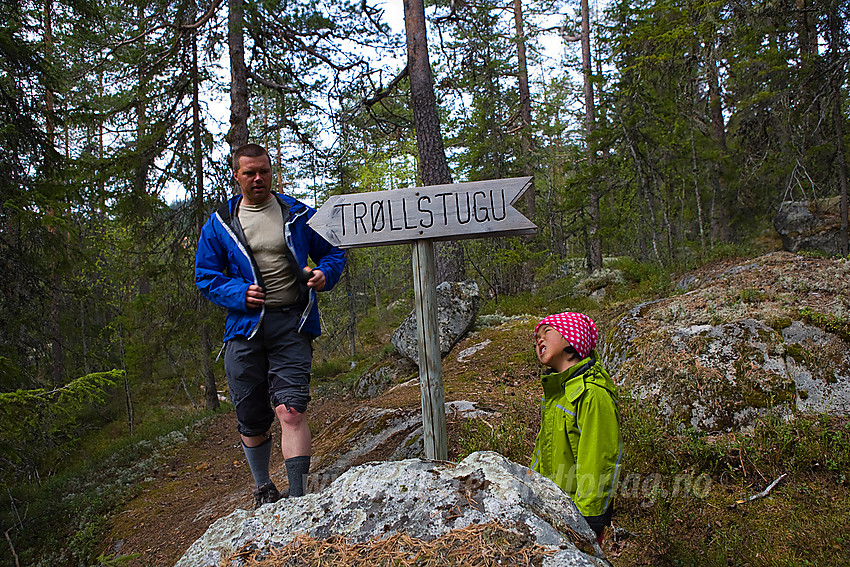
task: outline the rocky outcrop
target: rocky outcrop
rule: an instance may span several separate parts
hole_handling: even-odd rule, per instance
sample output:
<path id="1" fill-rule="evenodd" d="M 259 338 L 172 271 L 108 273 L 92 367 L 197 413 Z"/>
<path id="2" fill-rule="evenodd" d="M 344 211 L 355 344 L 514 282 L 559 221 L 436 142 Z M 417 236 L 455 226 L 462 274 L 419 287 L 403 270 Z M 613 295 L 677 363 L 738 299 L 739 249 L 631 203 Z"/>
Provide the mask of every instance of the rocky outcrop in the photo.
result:
<path id="1" fill-rule="evenodd" d="M 806 251 L 814 251 L 829 255 L 839 255 L 840 209 L 839 201 L 835 198 L 813 202 L 805 201 L 800 202 L 794 201 L 783 202 L 773 221 L 775 228 L 782 238 L 784 249 L 791 252 Z"/>
<path id="2" fill-rule="evenodd" d="M 437 291 L 439 339 L 441 356 L 445 357 L 454 346 L 474 324 L 482 299 L 477 284 L 473 282 L 443 282 L 437 286 Z M 391 342 L 401 354 L 418 365 L 418 351 L 416 321 L 416 313 L 412 311 L 392 336 Z"/>
<path id="3" fill-rule="evenodd" d="M 768 414 L 789 417 L 798 411 L 846 414 L 850 411 L 850 339 L 840 328 L 850 328 L 850 263 L 839 260 L 807 258 L 788 253 L 775 253 L 740 264 L 720 266 L 690 277 L 682 286 L 684 294 L 639 305 L 620 318 L 606 338 L 603 354 L 607 366 L 627 391 L 657 408 L 671 424 L 703 430 L 748 429 L 758 416 Z"/>
<path id="4" fill-rule="evenodd" d="M 374 398 L 402 380 L 418 373 L 418 368 L 407 359 L 398 357 L 385 360 L 372 366 L 358 378 L 352 390 L 353 394 L 359 398 Z"/>
<path id="5" fill-rule="evenodd" d="M 620 270 L 605 267 L 597 270 L 579 280 L 573 288 L 573 294 L 577 296 L 589 296 L 598 301 L 604 298 L 606 291 L 610 286 L 615 285 L 623 284 L 625 280 L 623 274 Z"/>
<path id="6" fill-rule="evenodd" d="M 314 453 L 310 478 L 311 490 L 317 490 L 333 481 L 341 474 L 353 466 L 376 460 L 395 461 L 421 457 L 424 453 L 423 428 L 421 406 L 409 407 L 376 407 L 365 404 L 356 407 L 351 414 L 337 420 L 314 438 Z M 478 408 L 475 403 L 463 399 L 445 403 L 447 419 L 488 417 L 490 412 Z M 414 389 L 419 392 L 419 380 L 397 385 L 397 389 Z"/>
<path id="7" fill-rule="evenodd" d="M 362 542 L 403 532 L 412 537 L 430 541 L 445 534 L 477 524 L 497 522 L 511 530 L 527 535 L 532 542 L 546 547 L 552 552 L 544 561 L 543 566 L 598 566 L 609 565 L 589 528 L 571 500 L 550 480 L 495 453 L 474 453 L 458 464 L 414 459 L 396 462 L 377 462 L 362 465 L 349 470 L 321 492 L 264 506 L 255 511 L 238 510 L 212 524 L 205 534 L 192 545 L 178 562 L 175 567 L 216 567 L 235 551 L 247 547 L 262 550 L 286 545 L 301 533 L 320 540 L 339 534 L 351 542 Z"/>

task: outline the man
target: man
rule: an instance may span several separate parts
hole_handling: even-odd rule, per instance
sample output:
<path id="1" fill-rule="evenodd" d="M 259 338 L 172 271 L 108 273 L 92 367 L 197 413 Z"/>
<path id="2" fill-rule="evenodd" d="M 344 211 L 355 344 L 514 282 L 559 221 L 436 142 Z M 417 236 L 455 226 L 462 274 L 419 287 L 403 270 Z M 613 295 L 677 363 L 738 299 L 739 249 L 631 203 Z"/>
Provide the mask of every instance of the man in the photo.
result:
<path id="1" fill-rule="evenodd" d="M 305 223 L 316 212 L 292 197 L 271 191 L 272 175 L 269 153 L 260 145 L 248 144 L 237 149 L 232 156 L 233 175 L 241 190 L 210 217 L 201 232 L 196 255 L 195 284 L 207 298 L 228 310 L 225 333 L 225 367 L 231 399 L 235 407 L 244 452 L 257 486 L 254 494 L 255 506 L 277 501 L 281 497 L 269 474 L 271 447 L 270 428 L 276 416 L 282 426 L 281 448 L 285 462 L 291 497 L 304 495 L 304 480 L 309 471 L 311 451 L 311 434 L 306 416 L 312 356 L 312 339 L 321 333 L 315 292 L 331 289 L 338 281 L 345 263 L 344 252 L 328 243 Z M 317 266 L 311 272 L 308 266 L 308 255 Z"/>

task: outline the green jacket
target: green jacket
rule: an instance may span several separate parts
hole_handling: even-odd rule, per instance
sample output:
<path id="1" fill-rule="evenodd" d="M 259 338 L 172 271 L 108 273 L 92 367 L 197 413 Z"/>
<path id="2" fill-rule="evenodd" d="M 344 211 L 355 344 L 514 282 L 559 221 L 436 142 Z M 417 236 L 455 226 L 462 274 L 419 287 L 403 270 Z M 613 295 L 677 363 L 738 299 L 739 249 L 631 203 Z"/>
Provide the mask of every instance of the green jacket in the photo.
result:
<path id="1" fill-rule="evenodd" d="M 595 349 L 588 357 L 564 372 L 547 374 L 542 377 L 544 396 L 542 404 L 541 425 L 535 444 L 532 469 L 551 479 L 571 496 L 583 516 L 596 516 L 604 514 L 613 500 L 622 454 L 622 443 L 619 427 L 619 415 L 616 403 L 616 387 L 599 361 L 599 357 Z"/>

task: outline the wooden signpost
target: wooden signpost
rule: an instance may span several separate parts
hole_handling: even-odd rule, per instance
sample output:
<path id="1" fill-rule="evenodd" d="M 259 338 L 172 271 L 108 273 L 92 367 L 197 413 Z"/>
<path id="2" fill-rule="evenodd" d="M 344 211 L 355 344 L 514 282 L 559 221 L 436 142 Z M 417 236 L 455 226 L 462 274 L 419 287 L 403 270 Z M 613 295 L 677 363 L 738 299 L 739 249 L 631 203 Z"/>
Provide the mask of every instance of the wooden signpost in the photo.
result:
<path id="1" fill-rule="evenodd" d="M 515 178 L 331 196 L 307 223 L 335 247 L 346 248 L 413 243 L 413 276 L 417 325 L 420 381 L 426 458 L 447 460 L 447 441 L 437 309 L 434 241 L 487 237 L 534 234 L 537 227 L 512 206 L 532 184 L 532 177 Z"/>

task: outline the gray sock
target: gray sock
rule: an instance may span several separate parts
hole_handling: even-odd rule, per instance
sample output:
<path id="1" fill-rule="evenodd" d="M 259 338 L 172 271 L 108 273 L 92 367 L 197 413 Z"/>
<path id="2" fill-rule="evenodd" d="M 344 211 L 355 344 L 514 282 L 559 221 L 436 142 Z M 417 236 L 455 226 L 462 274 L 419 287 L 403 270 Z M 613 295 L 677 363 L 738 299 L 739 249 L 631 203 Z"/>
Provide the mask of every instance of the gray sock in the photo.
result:
<path id="1" fill-rule="evenodd" d="M 306 479 L 309 472 L 311 456 L 297 456 L 285 460 L 285 462 L 289 484 L 289 497 L 296 497 L 303 496 L 305 492 Z"/>
<path id="2" fill-rule="evenodd" d="M 242 443 L 243 450 L 257 486 L 258 487 L 271 482 L 269 470 L 270 457 L 272 448 L 271 437 L 269 437 L 259 445 L 254 447 L 249 447 Z"/>

